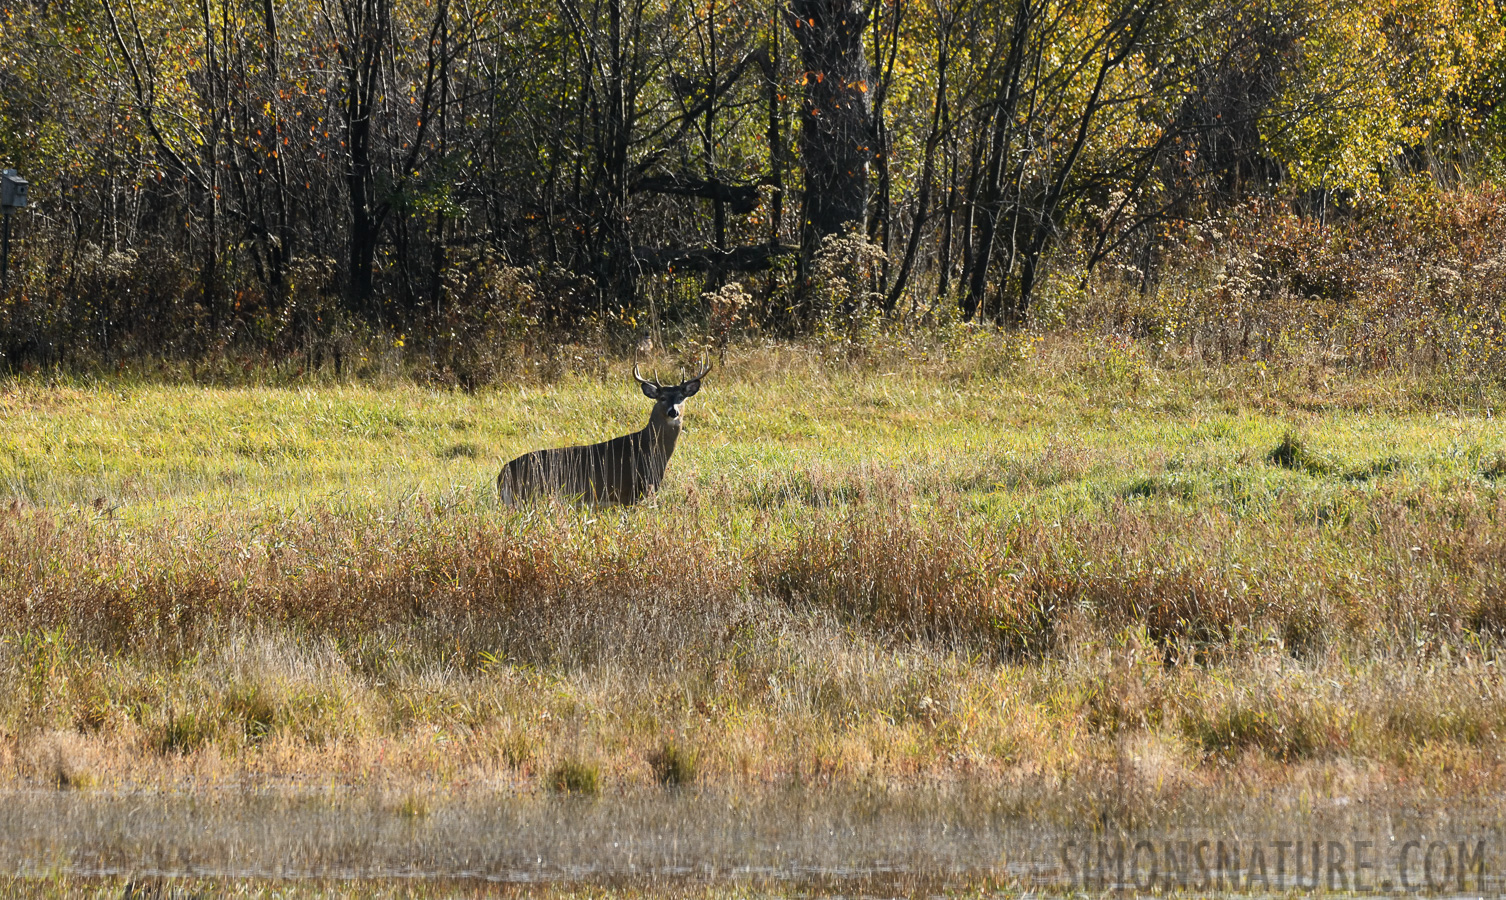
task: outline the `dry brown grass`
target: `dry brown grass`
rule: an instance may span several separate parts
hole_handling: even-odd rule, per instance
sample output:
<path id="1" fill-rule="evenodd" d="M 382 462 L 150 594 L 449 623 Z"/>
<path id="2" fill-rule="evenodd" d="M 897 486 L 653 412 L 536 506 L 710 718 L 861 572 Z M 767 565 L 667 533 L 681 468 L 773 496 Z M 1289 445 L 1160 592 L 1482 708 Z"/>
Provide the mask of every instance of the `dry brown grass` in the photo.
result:
<path id="1" fill-rule="evenodd" d="M 544 791 L 589 768 L 599 792 L 677 784 L 880 783 L 964 778 L 1062 786 L 1112 784 L 1136 804 L 1250 777 L 1270 785 L 1341 775 L 1378 790 L 1404 782 L 1463 792 L 1501 783 L 1496 747 L 1506 707 L 1496 675 L 1506 623 L 1501 531 L 1506 495 L 1495 483 L 1494 424 L 1461 417 L 1443 427 L 1416 383 L 1337 375 L 1326 385 L 1237 366 L 1155 365 L 1088 344 L 1046 342 L 1003 376 L 962 355 L 892 379 L 883 360 L 834 369 L 787 348 L 733 362 L 701 412 L 708 425 L 675 461 L 675 484 L 652 506 L 630 511 L 551 505 L 508 511 L 453 490 L 402 487 L 356 503 L 344 469 L 332 476 L 342 493 L 300 494 L 334 446 L 384 461 L 396 449 L 440 467 L 487 468 L 450 450 L 478 416 L 447 397 L 253 397 L 276 440 L 245 430 L 224 446 L 238 474 L 226 482 L 150 470 L 167 451 L 132 442 L 135 463 L 103 489 L 17 466 L 0 533 L 0 782 L 78 788 L 315 780 L 379 786 L 416 810 L 446 791 Z M 106 436 L 60 432 L 95 402 L 84 388 L 61 399 L 24 384 L 6 398 L 50 465 L 108 455 Z M 335 425 L 301 434 L 276 405 L 286 401 Z M 541 397 L 553 414 L 572 415 L 559 399 L 587 384 Z M 95 504 L 60 500 L 83 489 L 117 498 Z M 208 483 L 225 502 L 179 501 Z M 1323 430 L 1328 419 L 1345 423 L 1344 440 Z M 238 393 L 213 402 L 252 405 Z"/>
<path id="2" fill-rule="evenodd" d="M 665 741 L 695 754 L 706 777 L 738 780 L 906 778 L 944 773 L 1087 772 L 1127 736 L 1153 748 L 1155 781 L 1217 779 L 1218 767 L 1253 753 L 1287 765 L 1352 757 L 1383 768 L 1418 769 L 1440 743 L 1455 747 L 1482 776 L 1499 768 L 1494 749 L 1506 704 L 1495 673 L 1500 607 L 1499 503 L 1383 500 L 1348 521 L 1301 528 L 1114 504 L 1108 515 L 1004 529 L 911 516 L 891 503 L 857 504 L 808 528 L 730 549 L 712 534 L 637 523 L 609 543 L 580 540 L 576 510 L 539 510 L 526 531 L 487 530 L 437 516 L 419 523 L 314 523 L 281 537 L 300 552 L 279 558 L 228 538 L 185 543 L 171 536 L 17 509 L 0 522 L 0 542 L 17 549 L 0 566 L 9 637 L 0 652 L 0 678 L 16 688 L 2 705 L 10 777 L 71 788 L 113 782 L 329 773 L 332 778 L 531 789 L 584 759 L 603 761 L 603 780 L 620 785 L 662 783 Z M 1277 521 L 1302 519 L 1296 500 Z"/>
<path id="3" fill-rule="evenodd" d="M 103 652 L 146 648 L 167 658 L 201 654 L 206 637 L 254 623 L 357 644 L 373 631 L 396 626 L 450 647 L 473 664 L 480 654 L 535 665 L 670 665 L 731 641 L 749 617 L 770 618 L 774 599 L 790 615 L 826 610 L 881 640 L 919 640 L 1003 660 L 1046 653 L 1065 630 L 1115 631 L 1140 624 L 1168 651 L 1184 640 L 1202 652 L 1221 653 L 1237 638 L 1276 640 L 1296 652 L 1333 643 L 1386 646 L 1397 640 L 1452 640 L 1464 630 L 1485 638 L 1506 626 L 1502 589 L 1504 494 L 1464 491 L 1448 496 L 1406 488 L 1322 497 L 1288 495 L 1266 505 L 1259 516 L 1215 506 L 1189 513 L 1172 505 L 1116 499 L 1089 513 L 1003 525 L 975 516 L 948 498 L 926 515 L 916 515 L 903 495 L 858 497 L 790 528 L 761 527 L 733 546 L 694 507 L 670 520 L 624 519 L 605 528 L 562 506 L 486 523 L 432 509 L 394 521 L 316 517 L 277 523 L 275 536 L 209 524 L 189 536 L 173 527 L 132 528 L 86 513 L 67 515 L 16 505 L 0 513 L 0 614 L 33 644 L 49 634 Z M 1158 489 L 1131 485 L 1130 498 Z"/>

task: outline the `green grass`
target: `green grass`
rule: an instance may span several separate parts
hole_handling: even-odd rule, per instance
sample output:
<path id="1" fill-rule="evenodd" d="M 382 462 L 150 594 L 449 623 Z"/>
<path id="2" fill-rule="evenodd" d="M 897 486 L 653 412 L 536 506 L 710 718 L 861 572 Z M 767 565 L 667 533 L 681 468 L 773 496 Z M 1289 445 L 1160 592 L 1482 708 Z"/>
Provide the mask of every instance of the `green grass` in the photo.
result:
<path id="1" fill-rule="evenodd" d="M 859 498 L 861 493 L 901 484 L 922 501 L 959 497 L 979 516 L 1002 522 L 1019 515 L 1051 517 L 1102 509 L 1120 500 L 1180 501 L 1183 506 L 1271 504 L 1295 495 L 1366 495 L 1372 473 L 1385 475 L 1390 489 L 1451 489 L 1473 484 L 1490 490 L 1506 430 L 1494 417 L 1458 414 L 1383 396 L 1390 384 L 1363 385 L 1382 406 L 1305 411 L 1243 385 L 1219 389 L 1213 372 L 1163 372 L 1155 385 L 1132 390 L 1067 372 L 1046 378 L 1028 369 L 1003 380 L 941 377 L 932 369 L 852 372 L 756 359 L 747 372 L 718 372 L 689 407 L 688 430 L 656 509 L 672 508 L 689 494 L 709 495 L 722 512 L 742 521 L 770 507 L 823 506 Z M 301 390 L 262 388 L 207 389 L 181 386 L 12 383 L 0 399 L 6 435 L 0 446 L 0 484 L 8 497 L 37 507 L 105 511 L 131 527 L 222 514 L 247 523 L 273 523 L 311 513 L 390 517 L 425 502 L 479 516 L 498 515 L 491 483 L 501 462 L 531 448 L 602 439 L 643 426 L 648 406 L 625 379 L 583 380 L 476 395 L 350 385 Z M 1295 428 L 1301 430 L 1302 459 L 1268 465 Z"/>
<path id="2" fill-rule="evenodd" d="M 810 781 L 950 775 L 1088 778 L 1131 745 L 1152 748 L 1148 785 L 1200 784 L 1252 759 L 1267 780 L 1301 778 L 1306 766 L 1355 765 L 1464 792 L 1500 778 L 1495 741 L 1506 729 L 1506 693 L 1492 680 L 1506 623 L 1500 572 L 1506 427 L 1477 390 L 1473 408 L 1445 402 L 1431 377 L 1147 361 L 1132 345 L 982 338 L 950 351 L 834 364 L 809 347 L 747 348 L 706 378 L 659 495 L 637 508 L 501 507 L 492 484 L 500 464 L 532 448 L 604 439 L 642 426 L 649 408 L 620 365 L 607 380 L 580 377 L 466 395 L 400 383 L 204 388 L 134 380 L 0 384 L 0 602 L 0 777 L 33 784 L 198 783 L 259 775 L 412 781 L 403 788 L 546 790 L 589 758 L 591 792 L 702 781 Z"/>

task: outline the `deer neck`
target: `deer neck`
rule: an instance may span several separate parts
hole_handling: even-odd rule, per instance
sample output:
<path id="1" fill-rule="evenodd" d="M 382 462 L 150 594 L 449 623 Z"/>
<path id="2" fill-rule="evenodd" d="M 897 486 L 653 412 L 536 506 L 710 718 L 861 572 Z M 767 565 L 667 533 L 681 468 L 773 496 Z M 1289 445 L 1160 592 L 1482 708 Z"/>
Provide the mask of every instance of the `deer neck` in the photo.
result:
<path id="1" fill-rule="evenodd" d="M 671 418 L 661 409 L 656 407 L 652 413 L 649 421 L 643 432 L 649 446 L 662 455 L 662 459 L 667 460 L 672 453 L 682 428 L 682 417 Z"/>

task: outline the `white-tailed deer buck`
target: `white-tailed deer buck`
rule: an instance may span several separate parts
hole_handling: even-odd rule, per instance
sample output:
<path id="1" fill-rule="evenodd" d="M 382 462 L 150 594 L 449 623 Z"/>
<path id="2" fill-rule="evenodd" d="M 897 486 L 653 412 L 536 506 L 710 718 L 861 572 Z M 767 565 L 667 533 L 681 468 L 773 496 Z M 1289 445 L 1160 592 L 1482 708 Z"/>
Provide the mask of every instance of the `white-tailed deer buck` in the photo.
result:
<path id="1" fill-rule="evenodd" d="M 671 387 L 640 378 L 636 364 L 632 375 L 648 398 L 656 401 L 647 424 L 642 430 L 597 444 L 533 451 L 513 459 L 500 471 L 497 482 L 500 499 L 508 504 L 549 493 L 583 500 L 589 503 L 634 503 L 658 488 L 682 428 L 682 403 L 700 389 L 702 379 L 710 370 L 709 362 L 692 378 Z"/>

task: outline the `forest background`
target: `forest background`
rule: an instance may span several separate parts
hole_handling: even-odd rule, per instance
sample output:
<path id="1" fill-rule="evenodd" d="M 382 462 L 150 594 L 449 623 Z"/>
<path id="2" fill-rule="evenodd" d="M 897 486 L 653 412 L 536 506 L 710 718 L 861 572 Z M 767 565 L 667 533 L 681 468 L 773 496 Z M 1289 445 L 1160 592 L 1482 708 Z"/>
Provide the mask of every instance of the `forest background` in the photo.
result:
<path id="1" fill-rule="evenodd" d="M 1502 194 L 1504 28 L 1498 7 L 1480 0 L 566 0 L 535 4 L 490 0 L 198 0 L 10 0 L 0 13 L 0 160 L 32 180 L 32 206 L 15 215 L 10 281 L 0 296 L 0 369 L 102 369 L 172 361 L 231 366 L 255 359 L 298 373 L 328 367 L 353 371 L 382 357 L 434 381 L 473 387 L 534 367 L 566 368 L 572 341 L 622 352 L 649 340 L 696 354 L 740 336 L 820 336 L 840 346 L 962 322 L 1097 329 L 1220 358 L 1272 358 L 1298 348 L 1363 368 L 1424 364 L 1478 374 L 1501 354 Z"/>

